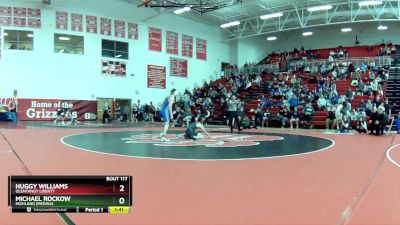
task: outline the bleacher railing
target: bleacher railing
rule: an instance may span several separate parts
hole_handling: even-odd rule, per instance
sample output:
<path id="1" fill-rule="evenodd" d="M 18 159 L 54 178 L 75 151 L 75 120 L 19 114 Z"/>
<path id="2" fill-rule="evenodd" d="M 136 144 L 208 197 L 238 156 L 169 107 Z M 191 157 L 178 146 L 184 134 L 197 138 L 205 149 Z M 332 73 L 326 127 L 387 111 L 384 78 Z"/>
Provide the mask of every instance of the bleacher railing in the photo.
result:
<path id="1" fill-rule="evenodd" d="M 225 69 L 225 75 L 237 75 L 242 74 L 246 75 L 253 74 L 260 74 L 264 72 L 269 73 L 275 73 L 279 72 L 279 64 L 277 63 L 273 64 L 267 64 L 250 66 L 246 66 L 241 68 L 242 69 L 233 68 L 229 68 Z"/>
<path id="2" fill-rule="evenodd" d="M 355 66 L 359 66 L 363 63 L 366 63 L 367 65 L 371 65 L 371 63 L 375 63 L 376 66 L 384 66 L 391 65 L 391 56 L 381 56 L 379 57 L 360 57 L 341 59 L 337 59 L 333 61 L 323 60 L 299 61 L 293 61 L 288 64 L 288 68 L 294 68 L 295 66 L 299 67 L 302 66 L 311 68 L 320 66 L 327 67 L 333 63 L 339 64 L 343 64 L 347 65 L 350 63 Z M 225 75 L 237 75 L 241 74 L 246 75 L 255 74 L 259 74 L 263 72 L 272 73 L 276 73 L 280 72 L 279 64 L 277 62 L 273 64 L 269 64 L 257 65 L 242 67 L 241 69 L 229 68 L 225 69 Z"/>
<path id="3" fill-rule="evenodd" d="M 381 56 L 377 57 L 358 57 L 341 59 L 337 59 L 332 61 L 324 60 L 299 61 L 294 61 L 290 63 L 290 66 L 297 66 L 312 67 L 316 67 L 320 66 L 329 67 L 332 63 L 339 64 L 349 65 L 350 63 L 354 65 L 355 67 L 359 66 L 363 63 L 370 65 L 374 62 L 376 66 L 384 66 L 391 65 L 391 57 L 389 56 Z"/>

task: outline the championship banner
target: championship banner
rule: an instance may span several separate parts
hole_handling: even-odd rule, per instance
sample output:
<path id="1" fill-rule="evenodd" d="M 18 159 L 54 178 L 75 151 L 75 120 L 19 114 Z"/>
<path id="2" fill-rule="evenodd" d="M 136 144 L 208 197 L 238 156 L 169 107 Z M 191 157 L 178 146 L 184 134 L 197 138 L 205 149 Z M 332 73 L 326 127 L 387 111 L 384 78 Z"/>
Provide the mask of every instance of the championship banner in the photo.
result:
<path id="1" fill-rule="evenodd" d="M 134 23 L 128 23 L 128 37 L 129 39 L 138 40 L 138 24 Z"/>
<path id="2" fill-rule="evenodd" d="M 76 114 L 79 121 L 80 120 L 95 120 L 97 112 L 97 101 L 79 100 L 71 100 L 49 99 L 18 99 L 18 119 L 22 121 L 49 121 L 57 119 L 57 113 L 58 109 L 64 109 L 68 111 L 72 114 Z"/>
<path id="3" fill-rule="evenodd" d="M 149 50 L 154 51 L 161 52 L 162 50 L 162 31 L 161 29 L 153 28 L 149 28 Z"/>
<path id="4" fill-rule="evenodd" d="M 126 33 L 125 28 L 125 21 L 115 20 L 114 21 L 114 36 L 117 37 L 121 38 L 125 38 Z"/>
<path id="5" fill-rule="evenodd" d="M 186 35 L 182 35 L 182 56 L 190 58 L 192 58 L 193 54 L 193 37 L 191 36 Z"/>
<path id="6" fill-rule="evenodd" d="M 126 63 L 124 62 L 115 61 L 107 60 L 102 60 L 102 75 L 126 77 Z"/>
<path id="7" fill-rule="evenodd" d="M 169 55 L 170 54 L 178 55 L 179 50 L 178 49 L 178 33 L 173 32 L 169 31 L 167 31 L 166 34 L 166 51 Z"/>
<path id="8" fill-rule="evenodd" d="M 0 26 L 12 26 L 12 17 L 0 17 Z"/>
<path id="9" fill-rule="evenodd" d="M 147 86 L 148 88 L 152 88 L 165 89 L 166 87 L 166 67 L 154 65 L 148 65 L 147 70 L 147 74 L 148 78 L 147 81 Z"/>
<path id="10" fill-rule="evenodd" d="M 71 27 L 72 31 L 82 32 L 83 30 L 83 15 L 81 14 L 76 14 L 72 13 L 71 16 Z"/>
<path id="11" fill-rule="evenodd" d="M 96 35 L 98 31 L 97 21 L 97 17 L 95 16 L 88 16 L 87 14 L 86 19 L 86 29 L 87 33 L 96 33 Z"/>
<path id="12" fill-rule="evenodd" d="M 111 33 L 111 19 L 103 18 L 101 18 L 100 21 L 100 33 L 103 35 L 109 35 L 110 37 Z"/>
<path id="13" fill-rule="evenodd" d="M 14 7 L 13 10 L 13 16 L 16 17 L 26 17 L 27 15 L 27 9 L 25 8 L 18 7 Z"/>
<path id="14" fill-rule="evenodd" d="M 28 18 L 28 27 L 33 28 L 41 28 L 41 19 L 37 18 Z"/>
<path id="15" fill-rule="evenodd" d="M 196 58 L 200 60 L 207 60 L 207 41 L 202 39 L 196 38 Z"/>
<path id="16" fill-rule="evenodd" d="M 187 77 L 187 70 L 188 64 L 187 60 L 183 59 L 173 58 L 171 56 L 170 61 L 170 76 L 185 77 Z"/>
<path id="17" fill-rule="evenodd" d="M 65 12 L 56 11 L 56 29 L 64 30 L 68 30 L 68 14 L 69 13 Z"/>
<path id="18" fill-rule="evenodd" d="M 26 18 L 20 17 L 13 17 L 13 26 L 16 27 L 26 27 Z"/>
<path id="19" fill-rule="evenodd" d="M 41 9 L 28 8 L 27 11 L 27 16 L 29 17 L 33 17 L 40 18 L 41 16 Z"/>
<path id="20" fill-rule="evenodd" d="M 0 6 L 0 16 L 5 16 L 9 17 L 12 16 L 12 7 L 10 7 Z"/>

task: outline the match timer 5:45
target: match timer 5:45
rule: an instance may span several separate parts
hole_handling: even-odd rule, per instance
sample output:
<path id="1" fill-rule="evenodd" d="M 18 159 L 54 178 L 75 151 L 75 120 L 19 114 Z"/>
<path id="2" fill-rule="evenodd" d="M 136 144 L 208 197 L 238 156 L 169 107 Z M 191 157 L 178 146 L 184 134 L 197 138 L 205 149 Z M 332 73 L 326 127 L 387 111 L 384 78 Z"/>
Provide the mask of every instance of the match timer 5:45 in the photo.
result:
<path id="1" fill-rule="evenodd" d="M 12 212 L 36 213 L 43 212 L 60 212 L 83 213 L 128 213 L 133 201 L 132 194 L 132 176 L 9 176 L 8 182 L 9 184 L 9 191 L 8 202 Z"/>

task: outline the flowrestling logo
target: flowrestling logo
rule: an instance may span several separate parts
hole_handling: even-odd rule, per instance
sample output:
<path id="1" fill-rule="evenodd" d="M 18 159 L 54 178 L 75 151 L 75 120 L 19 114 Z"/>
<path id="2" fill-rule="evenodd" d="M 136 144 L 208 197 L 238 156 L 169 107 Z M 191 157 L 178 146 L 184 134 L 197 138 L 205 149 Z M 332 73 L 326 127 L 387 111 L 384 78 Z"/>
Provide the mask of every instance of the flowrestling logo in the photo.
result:
<path id="1" fill-rule="evenodd" d="M 159 135 L 155 134 L 138 134 L 123 138 L 121 140 L 128 144 L 152 144 L 156 146 L 170 146 L 183 147 L 194 146 L 217 147 L 238 147 L 259 145 L 260 142 L 271 141 L 277 141 L 285 139 L 279 136 L 251 135 L 247 134 L 212 134 L 212 138 L 206 137 L 198 140 L 186 139 L 183 134 L 170 134 L 165 137 L 169 140 L 165 142 L 161 142 Z"/>

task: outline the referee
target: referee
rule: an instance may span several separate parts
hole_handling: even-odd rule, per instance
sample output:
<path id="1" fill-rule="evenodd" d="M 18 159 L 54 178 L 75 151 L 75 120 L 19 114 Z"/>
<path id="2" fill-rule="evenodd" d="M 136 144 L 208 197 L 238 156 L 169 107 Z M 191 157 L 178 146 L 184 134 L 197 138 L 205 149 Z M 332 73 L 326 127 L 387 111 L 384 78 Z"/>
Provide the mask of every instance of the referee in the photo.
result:
<path id="1" fill-rule="evenodd" d="M 232 95 L 230 100 L 228 102 L 228 110 L 227 114 L 229 119 L 229 123 L 231 131 L 232 134 L 233 130 L 234 122 L 236 123 L 238 128 L 238 132 L 242 131 L 241 130 L 240 122 L 238 116 L 238 107 L 239 103 L 236 99 L 235 95 Z"/>

